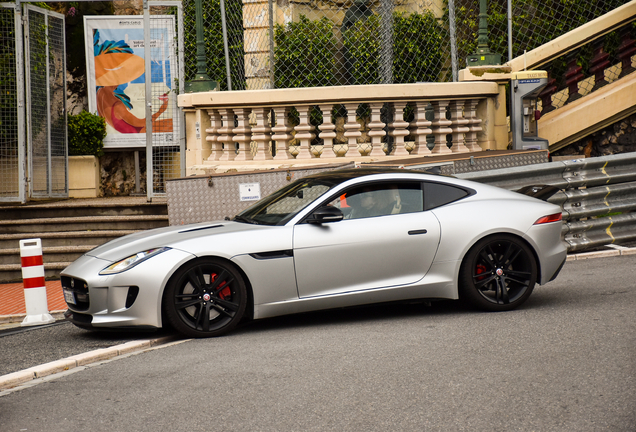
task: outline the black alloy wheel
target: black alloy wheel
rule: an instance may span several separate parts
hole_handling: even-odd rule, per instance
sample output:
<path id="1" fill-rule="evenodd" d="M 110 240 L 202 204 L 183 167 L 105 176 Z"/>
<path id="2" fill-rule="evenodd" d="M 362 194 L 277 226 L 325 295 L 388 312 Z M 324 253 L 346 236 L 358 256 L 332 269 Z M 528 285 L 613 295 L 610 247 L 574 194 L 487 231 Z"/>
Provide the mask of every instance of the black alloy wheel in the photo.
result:
<path id="1" fill-rule="evenodd" d="M 172 276 L 164 293 L 163 304 L 166 316 L 170 324 L 179 332 L 190 337 L 210 337 L 223 335 L 233 329 L 241 319 L 246 308 L 247 296 L 245 283 L 240 274 L 233 265 L 219 259 L 207 258 L 190 262 L 183 266 Z"/>
<path id="2" fill-rule="evenodd" d="M 479 309 L 490 311 L 502 311 L 514 309 L 526 301 L 532 292 L 537 280 L 537 264 L 533 253 L 527 244 L 513 235 L 501 234 L 484 238 L 475 244 L 466 255 L 460 271 L 460 297 Z"/>

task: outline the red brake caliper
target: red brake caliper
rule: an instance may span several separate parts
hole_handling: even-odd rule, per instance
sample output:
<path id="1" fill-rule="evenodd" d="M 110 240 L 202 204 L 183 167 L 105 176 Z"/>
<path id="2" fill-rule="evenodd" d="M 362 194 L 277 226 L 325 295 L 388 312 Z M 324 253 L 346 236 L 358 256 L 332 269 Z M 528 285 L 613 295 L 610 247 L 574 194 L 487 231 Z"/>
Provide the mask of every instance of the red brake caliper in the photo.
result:
<path id="1" fill-rule="evenodd" d="M 227 297 L 231 296 L 231 290 L 229 286 L 224 280 L 220 285 L 219 288 L 226 287 L 219 291 L 219 296 L 223 301 Z M 211 274 L 211 283 L 215 281 L 218 275 L 216 274 Z"/>
<path id="2" fill-rule="evenodd" d="M 487 268 L 482 264 L 478 264 L 476 267 L 476 274 L 478 275 L 486 272 L 487 270 Z M 482 276 L 477 278 L 477 281 L 479 281 L 483 280 L 486 276 Z"/>

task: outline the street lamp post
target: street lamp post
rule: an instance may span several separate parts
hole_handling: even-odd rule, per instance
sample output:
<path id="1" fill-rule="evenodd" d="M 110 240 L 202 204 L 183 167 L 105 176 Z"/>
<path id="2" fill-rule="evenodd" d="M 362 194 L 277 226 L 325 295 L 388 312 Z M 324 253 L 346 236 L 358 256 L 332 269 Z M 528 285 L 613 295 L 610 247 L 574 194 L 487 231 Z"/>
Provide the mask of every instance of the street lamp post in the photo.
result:
<path id="1" fill-rule="evenodd" d="M 185 83 L 185 90 L 187 93 L 211 91 L 217 89 L 218 89 L 218 82 L 213 80 L 207 75 L 206 70 L 207 64 L 205 50 L 205 44 L 203 32 L 203 23 L 202 0 L 196 0 L 195 3 L 196 25 L 196 41 L 197 63 L 197 71 L 194 79 Z"/>
<path id="2" fill-rule="evenodd" d="M 501 55 L 491 52 L 488 46 L 487 13 L 487 0 L 480 0 L 479 26 L 478 35 L 478 46 L 477 51 L 473 54 L 468 56 L 466 60 L 468 66 L 499 65 L 501 64 Z"/>

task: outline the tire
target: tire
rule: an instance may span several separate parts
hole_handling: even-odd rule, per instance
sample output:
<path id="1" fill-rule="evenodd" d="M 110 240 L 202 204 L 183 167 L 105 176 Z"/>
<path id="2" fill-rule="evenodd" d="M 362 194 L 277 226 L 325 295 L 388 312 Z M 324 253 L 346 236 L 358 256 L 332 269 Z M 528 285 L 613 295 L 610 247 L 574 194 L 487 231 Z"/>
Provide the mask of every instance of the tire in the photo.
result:
<path id="1" fill-rule="evenodd" d="M 211 337 L 220 336 L 234 329 L 241 319 L 245 311 L 247 300 L 246 285 L 241 275 L 233 265 L 220 259 L 206 258 L 189 262 L 179 269 L 171 278 L 166 288 L 163 299 L 163 308 L 169 323 L 175 330 L 189 337 Z"/>
<path id="2" fill-rule="evenodd" d="M 536 283 L 538 274 L 537 265 L 533 252 L 526 243 L 514 236 L 505 234 L 500 234 L 484 238 L 477 242 L 469 251 L 463 260 L 459 275 L 460 299 L 479 309 L 489 311 L 502 311 L 511 310 L 523 304 L 531 294 Z"/>

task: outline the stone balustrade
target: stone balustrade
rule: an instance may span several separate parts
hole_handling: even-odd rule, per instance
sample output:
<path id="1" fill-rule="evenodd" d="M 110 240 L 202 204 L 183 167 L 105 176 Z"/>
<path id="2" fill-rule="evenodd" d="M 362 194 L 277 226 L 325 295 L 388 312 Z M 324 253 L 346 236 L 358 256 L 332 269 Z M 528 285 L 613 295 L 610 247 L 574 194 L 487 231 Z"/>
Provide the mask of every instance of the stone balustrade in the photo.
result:
<path id="1" fill-rule="evenodd" d="M 186 164 L 189 175 L 236 170 L 248 170 L 354 161 L 358 162 L 421 157 L 432 155 L 505 148 L 507 140 L 503 86 L 495 82 L 466 82 L 462 83 L 432 83 L 376 85 L 196 93 L 179 95 L 179 105 L 186 114 Z"/>

